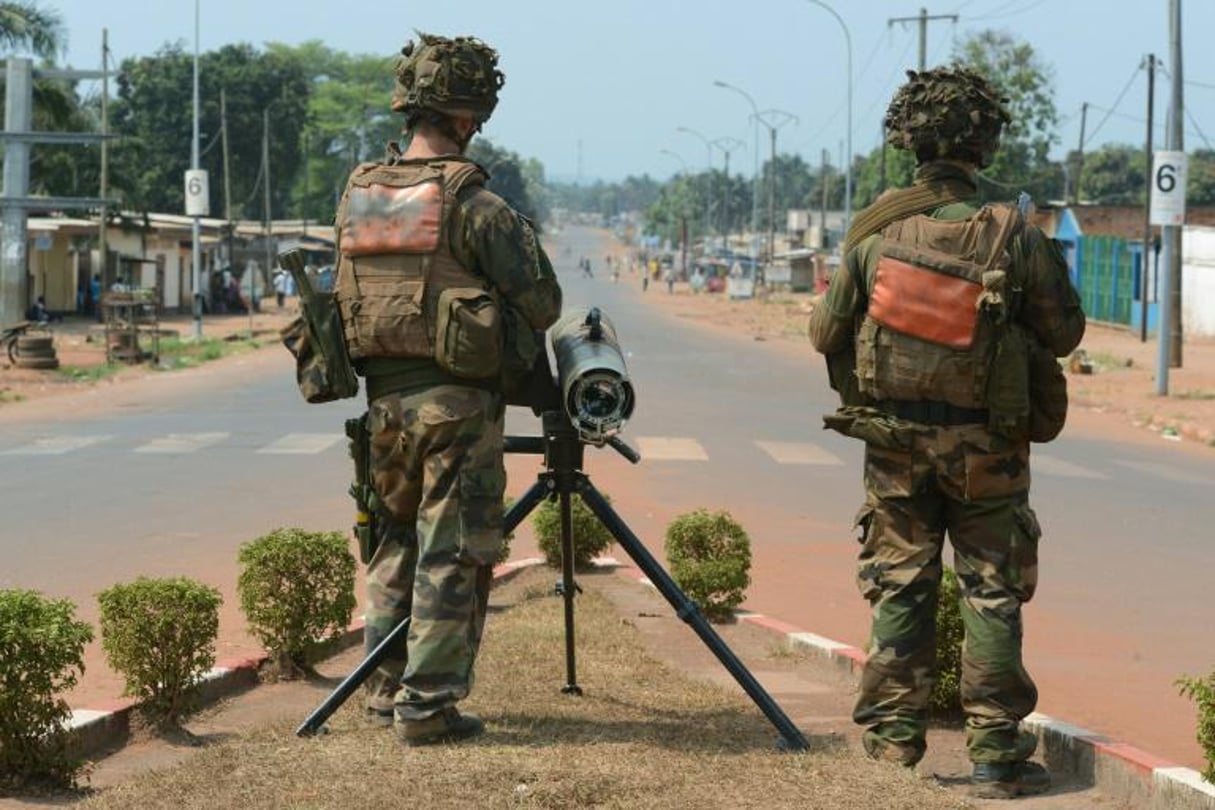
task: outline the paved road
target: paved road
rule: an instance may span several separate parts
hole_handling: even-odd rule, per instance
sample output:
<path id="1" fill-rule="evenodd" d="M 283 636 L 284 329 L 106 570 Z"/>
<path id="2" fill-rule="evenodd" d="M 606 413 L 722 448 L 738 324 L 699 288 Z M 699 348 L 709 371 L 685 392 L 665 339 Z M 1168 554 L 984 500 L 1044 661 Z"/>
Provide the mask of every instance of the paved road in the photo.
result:
<path id="1" fill-rule="evenodd" d="M 0 511 L 4 516 L 0 587 L 30 587 L 76 599 L 85 618 L 95 619 L 95 592 L 114 582 L 141 574 L 199 576 L 227 593 L 219 656 L 257 649 L 241 628 L 233 593 L 239 544 L 283 524 L 344 531 L 350 511 L 341 420 L 358 409 L 356 401 L 309 407 L 297 397 L 286 352 L 263 352 L 237 363 L 123 386 L 116 405 L 95 413 L 86 396 L 51 401 L 31 419 L 4 419 L 0 439 Z M 806 347 L 762 342 L 705 329 L 645 305 L 637 278 L 610 281 L 596 232 L 570 228 L 552 247 L 570 305 L 598 304 L 617 325 L 639 393 L 637 413 L 624 435 L 645 457 L 636 468 L 606 449 L 589 452 L 587 470 L 637 534 L 661 555 L 663 528 L 676 514 L 699 507 L 728 509 L 751 531 L 756 565 L 747 607 L 851 644 L 864 645 L 868 612 L 852 585 L 854 546 L 851 520 L 861 500 L 858 444 L 820 429 L 818 415 L 834 407 L 820 364 Z M 1027 660 L 1042 690 L 1040 710 L 1192 766 L 1200 764 L 1189 703 L 1176 696 L 1175 677 L 1208 672 L 1215 661 L 1207 625 L 1212 615 L 1206 590 L 1215 552 L 1209 543 L 1215 458 L 1183 446 L 1138 440 L 1081 414 L 1062 440 L 1034 452 L 1034 504 L 1045 528 L 1040 593 L 1027 615 Z M 527 488 L 538 466 L 534 456 L 510 459 L 512 494 Z M 81 700 L 118 690 L 112 676 L 93 670 Z M 526 411 L 511 409 L 508 432 L 536 433 L 538 422 Z M 595 279 L 580 278 L 575 263 L 584 254 L 594 260 Z M 646 296 L 665 296 L 665 284 L 651 284 Z"/>

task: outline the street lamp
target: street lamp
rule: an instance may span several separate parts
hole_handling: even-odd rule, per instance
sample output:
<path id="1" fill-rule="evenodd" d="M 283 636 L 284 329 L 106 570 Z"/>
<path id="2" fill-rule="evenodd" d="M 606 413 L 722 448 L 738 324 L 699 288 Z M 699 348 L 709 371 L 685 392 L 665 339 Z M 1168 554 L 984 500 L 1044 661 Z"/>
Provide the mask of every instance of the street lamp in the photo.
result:
<path id="1" fill-rule="evenodd" d="M 745 145 L 743 141 L 729 136 L 723 136 L 712 141 L 712 145 L 722 151 L 724 156 L 724 185 L 722 209 L 722 222 L 723 248 L 729 251 L 729 203 L 730 181 L 729 171 L 730 153 Z"/>
<path id="2" fill-rule="evenodd" d="M 853 161 L 852 142 L 852 48 L 850 33 L 848 28 L 838 13 L 830 6 L 822 0 L 808 0 L 806 1 L 822 8 L 831 14 L 839 24 L 844 34 L 847 54 L 847 121 L 846 146 L 847 152 L 845 166 L 845 198 L 844 233 L 846 234 L 850 224 L 851 216 L 852 190 L 852 165 Z"/>
<path id="3" fill-rule="evenodd" d="M 718 87 L 730 90 L 743 96 L 752 107 L 754 121 L 753 132 L 754 165 L 753 186 L 753 199 L 751 223 L 752 235 L 752 252 L 753 258 L 758 265 L 758 240 L 759 156 L 758 135 L 760 120 L 760 112 L 754 100 L 750 95 L 740 88 L 720 80 L 715 80 L 714 85 Z"/>
<path id="4" fill-rule="evenodd" d="M 712 159 L 712 147 L 708 138 L 698 131 L 688 127 L 680 126 L 675 131 L 692 135 L 700 140 L 704 143 L 706 150 L 706 171 L 711 173 L 706 177 L 706 183 L 711 179 Z M 711 195 L 706 192 L 705 196 L 704 238 L 705 248 L 707 252 L 709 230 L 710 228 Z"/>
<path id="5" fill-rule="evenodd" d="M 681 167 L 681 171 L 685 174 L 687 173 L 687 164 L 680 154 L 671 150 L 663 148 L 659 150 L 660 153 L 673 158 L 679 162 Z"/>

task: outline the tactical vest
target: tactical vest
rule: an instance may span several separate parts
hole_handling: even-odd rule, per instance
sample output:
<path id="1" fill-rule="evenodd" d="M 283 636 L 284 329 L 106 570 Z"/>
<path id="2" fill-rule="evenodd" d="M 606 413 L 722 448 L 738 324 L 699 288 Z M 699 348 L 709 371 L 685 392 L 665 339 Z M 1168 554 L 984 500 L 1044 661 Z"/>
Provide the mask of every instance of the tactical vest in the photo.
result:
<path id="1" fill-rule="evenodd" d="M 448 229 L 458 192 L 466 186 L 483 184 L 487 175 L 472 161 L 453 160 L 388 164 L 363 163 L 352 172 L 338 209 L 336 222 L 339 244 L 336 290 L 348 352 L 354 361 L 370 358 L 432 359 L 458 377 L 486 378 L 499 373 L 501 361 L 501 320 L 497 297 L 484 279 L 462 266 L 451 252 Z"/>
<path id="2" fill-rule="evenodd" d="M 1011 408 L 1021 419 L 1028 410 L 1027 367 L 1024 356 L 1015 359 L 1013 346 L 1024 338 L 1023 329 L 1010 323 L 1022 282 L 1014 277 L 1007 246 L 1022 226 L 1022 217 L 1014 206 L 988 205 L 966 220 L 943 220 L 920 214 L 893 222 L 881 230 L 876 267 L 867 268 L 868 304 L 856 336 L 857 377 L 861 393 L 873 400 L 945 402 L 963 408 L 1000 410 L 999 420 Z"/>

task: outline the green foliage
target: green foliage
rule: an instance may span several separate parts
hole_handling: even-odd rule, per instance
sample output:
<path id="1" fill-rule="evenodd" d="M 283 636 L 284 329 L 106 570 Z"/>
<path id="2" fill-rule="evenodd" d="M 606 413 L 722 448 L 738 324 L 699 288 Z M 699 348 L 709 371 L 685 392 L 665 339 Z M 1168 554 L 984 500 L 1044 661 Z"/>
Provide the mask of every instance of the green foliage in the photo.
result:
<path id="1" fill-rule="evenodd" d="M 730 618 L 734 608 L 741 604 L 750 581 L 751 554 L 749 537 L 743 528 L 725 511 L 712 512 L 702 509 L 679 516 L 670 523 L 666 531 L 665 552 L 671 567 L 672 578 L 691 599 L 698 603 L 707 618 L 717 621 Z"/>
<path id="2" fill-rule="evenodd" d="M 958 716 L 961 712 L 961 679 L 964 630 L 960 608 L 960 588 L 955 570 L 943 566 L 939 589 L 936 622 L 937 669 L 936 678 L 929 700 L 929 709 L 936 716 L 949 718 Z"/>
<path id="3" fill-rule="evenodd" d="M 73 604 L 65 600 L 50 600 L 30 590 L 0 590 L 0 793 L 39 786 L 73 787 L 81 764 L 70 758 L 66 749 L 67 737 L 64 724 L 71 714 L 70 707 L 59 695 L 75 686 L 78 675 L 84 671 L 83 648 L 94 636 L 89 624 L 75 620 Z"/>
<path id="4" fill-rule="evenodd" d="M 607 550 L 613 542 L 612 535 L 579 496 L 571 495 L 571 535 L 575 569 L 587 568 L 593 559 Z M 562 564 L 560 507 L 558 499 L 549 499 L 540 504 L 532 518 L 537 543 L 549 567 L 560 568 Z"/>
<path id="5" fill-rule="evenodd" d="M 467 155 L 487 170 L 490 175 L 487 188 L 499 195 L 510 205 L 535 223 L 543 222 L 548 216 L 548 203 L 546 197 L 543 166 L 536 160 L 525 160 L 516 153 L 497 147 L 485 137 L 477 137 L 470 144 Z"/>
<path id="6" fill-rule="evenodd" d="M 1176 683 L 1182 695 L 1191 698 L 1197 705 L 1198 712 L 1197 725 L 1197 741 L 1203 749 L 1206 765 L 1202 773 L 1204 779 L 1209 782 L 1215 784 L 1215 671 L 1204 678 L 1181 677 Z"/>
<path id="7" fill-rule="evenodd" d="M 125 678 L 125 693 L 138 699 L 148 720 L 162 729 L 175 727 L 190 709 L 196 687 L 203 675 L 213 667 L 218 626 L 218 611 L 223 599 L 218 590 L 186 577 L 157 579 L 140 577 L 133 582 L 117 584 L 99 593 L 102 646 L 111 667 Z"/>
<path id="8" fill-rule="evenodd" d="M 339 637 L 349 624 L 355 604 L 354 585 L 356 564 L 345 537 L 336 532 L 311 532 L 296 528 L 282 528 L 242 545 L 238 558 L 242 567 L 237 586 L 241 606 L 253 633 L 268 650 L 282 677 L 292 677 L 308 667 L 311 655 L 325 644 Z"/>
<path id="9" fill-rule="evenodd" d="M 42 8 L 36 3 L 18 0 L 11 2 L 0 2 L 0 45 L 6 52 L 18 55 L 25 50 L 43 58 L 53 59 L 66 44 L 66 34 L 59 12 Z"/>
<path id="10" fill-rule="evenodd" d="M 1139 205 L 1143 203 L 1147 187 L 1145 175 L 1146 162 L 1144 158 L 1143 149 L 1128 145 L 1115 144 L 1105 146 L 1084 156 L 1080 177 L 1079 200 L 1110 205 Z M 1079 154 L 1071 153 L 1073 166 L 1079 166 Z"/>
<path id="11" fill-rule="evenodd" d="M 983 30 L 971 35 L 961 42 L 954 53 L 953 63 L 980 73 L 997 87 L 1009 100 L 1007 104 L 1012 120 L 1003 133 L 993 164 L 983 171 L 984 194 L 994 199 L 1010 199 L 1020 190 L 1028 191 L 1035 199 L 1056 199 L 1062 196 L 1062 171 L 1047 157 L 1051 146 L 1057 139 L 1058 113 L 1054 103 L 1053 70 L 1039 58 L 1032 46 L 1003 31 Z"/>
<path id="12" fill-rule="evenodd" d="M 867 157 L 859 160 L 854 172 L 854 202 L 856 208 L 863 208 L 873 203 L 881 192 L 889 188 L 904 188 L 911 185 L 914 177 L 915 159 L 911 152 L 886 146 L 875 148 Z M 882 169 L 883 149 L 885 153 L 885 177 L 883 182 Z M 842 188 L 844 178 L 839 178 L 838 182 Z"/>
<path id="13" fill-rule="evenodd" d="M 233 218 L 243 218 L 246 205 L 260 212 L 261 195 L 256 193 L 262 164 L 263 113 L 268 112 L 270 129 L 271 215 L 277 218 L 287 214 L 291 183 L 302 165 L 300 122 L 306 120 L 310 88 L 305 67 L 292 53 L 275 50 L 262 53 L 249 44 L 231 44 L 199 56 L 200 130 L 213 140 L 221 133 L 221 90 L 225 95 Z M 118 97 L 112 108 L 112 130 L 122 136 L 112 151 L 114 181 L 124 192 L 127 206 L 143 210 L 171 212 L 184 211 L 184 190 L 181 178 L 183 156 L 191 154 L 193 59 L 180 44 L 165 47 L 152 56 L 123 60 L 118 80 Z M 201 167 L 210 172 L 211 210 L 215 216 L 224 216 L 223 151 L 217 141 L 202 143 Z"/>

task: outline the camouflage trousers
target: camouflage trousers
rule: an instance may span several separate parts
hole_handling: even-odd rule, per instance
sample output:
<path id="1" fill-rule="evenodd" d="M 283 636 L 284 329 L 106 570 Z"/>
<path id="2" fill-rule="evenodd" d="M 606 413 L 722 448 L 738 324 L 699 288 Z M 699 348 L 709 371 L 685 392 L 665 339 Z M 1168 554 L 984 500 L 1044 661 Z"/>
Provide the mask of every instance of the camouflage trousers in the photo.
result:
<path id="1" fill-rule="evenodd" d="M 1038 522 L 1028 503 L 1029 447 L 993 437 L 980 426 L 922 428 L 908 453 L 867 446 L 864 475 L 867 498 L 855 521 L 861 532 L 857 582 L 873 609 L 872 630 L 853 720 L 866 727 L 866 746 L 909 765 L 924 755 L 928 703 L 936 672 L 936 612 L 944 536 L 948 533 L 961 592 L 960 610 L 965 630 L 961 684 L 970 759 L 976 762 L 1020 761 L 1032 755 L 1037 739 L 1019 729 L 1019 722 L 1035 708 L 1038 690 L 1022 664 L 1022 604 L 1032 599 L 1037 579 Z"/>
<path id="2" fill-rule="evenodd" d="M 423 719 L 467 696 L 472 686 L 473 668 L 483 630 L 493 565 L 502 542 L 503 498 L 506 483 L 503 459 L 503 402 L 500 394 L 462 386 L 440 386 L 416 395 L 386 395 L 371 402 L 369 414 L 373 484 L 388 519 L 379 520 L 378 546 L 368 566 L 365 643 L 368 653 L 407 616 L 413 616 L 405 643 L 389 654 L 367 682 L 367 708 L 380 711 L 394 709 L 400 718 Z"/>

